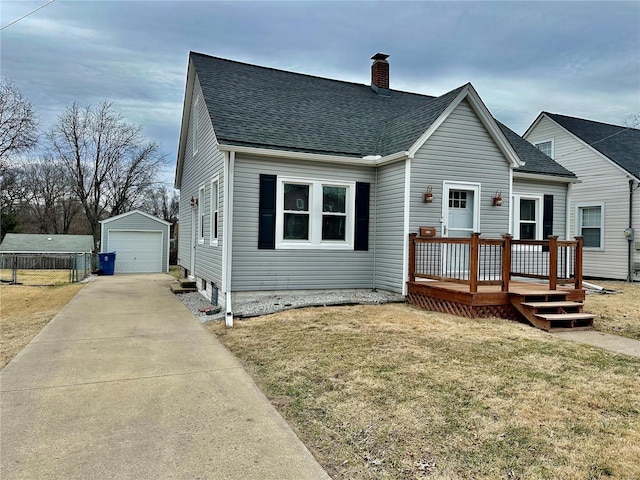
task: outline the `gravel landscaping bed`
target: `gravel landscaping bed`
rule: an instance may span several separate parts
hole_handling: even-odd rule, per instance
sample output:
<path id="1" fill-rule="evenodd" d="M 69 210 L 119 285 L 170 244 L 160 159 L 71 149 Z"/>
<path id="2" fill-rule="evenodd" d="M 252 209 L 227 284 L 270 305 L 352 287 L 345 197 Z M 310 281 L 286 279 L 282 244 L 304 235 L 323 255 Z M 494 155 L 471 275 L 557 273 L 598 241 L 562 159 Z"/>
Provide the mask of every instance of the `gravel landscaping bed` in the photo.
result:
<path id="1" fill-rule="evenodd" d="M 241 299 L 234 302 L 233 308 L 234 318 L 249 318 L 291 309 L 315 306 L 366 305 L 392 303 L 401 303 L 405 301 L 403 295 L 385 291 L 361 290 L 350 290 L 346 291 L 316 292 L 307 294 L 298 292 L 291 294 L 286 293 L 269 295 L 257 294 L 253 297 L 243 293 Z M 224 311 L 209 316 L 202 309 L 213 308 L 212 304 L 199 293 L 191 293 L 177 294 L 177 296 L 202 323 L 223 319 L 225 315 Z"/>

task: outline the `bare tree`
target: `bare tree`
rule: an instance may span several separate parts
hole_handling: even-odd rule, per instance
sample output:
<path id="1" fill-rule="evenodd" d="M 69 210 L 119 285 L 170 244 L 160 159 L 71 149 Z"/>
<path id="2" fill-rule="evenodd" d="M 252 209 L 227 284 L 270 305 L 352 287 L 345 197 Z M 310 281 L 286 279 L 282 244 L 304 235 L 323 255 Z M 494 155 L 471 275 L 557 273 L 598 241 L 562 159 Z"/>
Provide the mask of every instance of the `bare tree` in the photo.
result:
<path id="1" fill-rule="evenodd" d="M 46 157 L 39 161 L 27 164 L 23 168 L 23 184 L 28 202 L 27 207 L 40 233 L 45 233 L 68 234 L 73 221 L 82 208 L 72 189 L 72 180 L 60 162 L 51 157 Z"/>
<path id="2" fill-rule="evenodd" d="M 143 211 L 168 222 L 174 225 L 177 221 L 179 209 L 179 195 L 176 190 L 170 189 L 165 186 L 153 189 L 148 189 L 145 194 L 145 197 L 139 208 Z"/>
<path id="3" fill-rule="evenodd" d="M 626 119 L 624 123 L 626 127 L 636 128 L 636 129 L 640 128 L 640 112 L 635 112 L 637 113 L 630 114 Z"/>
<path id="4" fill-rule="evenodd" d="M 21 93 L 12 81 L 4 78 L 0 82 L 0 174 L 8 165 L 8 160 L 12 154 L 21 153 L 35 146 L 37 139 L 38 120 L 31 104 Z"/>
<path id="5" fill-rule="evenodd" d="M 148 141 L 142 136 L 141 127 L 128 123 L 122 115 L 113 111 L 111 103 L 105 101 L 96 108 L 81 108 L 75 103 L 59 116 L 47 135 L 47 139 L 53 151 L 72 179 L 72 187 L 84 210 L 93 235 L 95 244 L 98 244 L 100 232 L 100 221 L 110 215 L 116 215 L 124 212 L 140 202 L 145 191 L 156 183 L 159 170 L 164 161 L 158 144 Z"/>
<path id="6" fill-rule="evenodd" d="M 3 77 L 0 81 L 0 241 L 6 233 L 15 231 L 18 225 L 18 204 L 22 198 L 22 193 L 20 180 L 21 168 L 11 160 L 13 156 L 24 152 L 36 146 L 38 122 L 31 103 L 23 96 L 14 83 Z"/>

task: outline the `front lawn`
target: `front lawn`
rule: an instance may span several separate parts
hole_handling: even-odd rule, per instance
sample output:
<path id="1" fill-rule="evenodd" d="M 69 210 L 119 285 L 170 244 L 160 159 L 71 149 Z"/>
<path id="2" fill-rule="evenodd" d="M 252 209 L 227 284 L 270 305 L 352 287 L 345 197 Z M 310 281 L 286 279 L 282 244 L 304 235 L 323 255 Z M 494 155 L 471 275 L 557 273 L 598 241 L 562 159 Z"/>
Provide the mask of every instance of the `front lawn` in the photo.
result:
<path id="1" fill-rule="evenodd" d="M 334 479 L 527 479 L 550 478 L 557 479 L 640 478 L 640 360 L 561 340 L 526 325 L 499 319 L 469 320 L 397 305 L 313 308 L 289 311 L 235 323 L 234 329 L 227 329 L 219 322 L 208 327 L 241 360 L 263 390 Z"/>
<path id="2" fill-rule="evenodd" d="M 80 290 L 85 285 L 76 283 L 52 287 L 15 285 L 0 285 L 0 369 L 10 362 L 31 340 Z"/>
<path id="3" fill-rule="evenodd" d="M 588 294 L 585 301 L 585 311 L 596 314 L 594 321 L 594 327 L 598 330 L 640 340 L 640 283 L 630 283 L 619 281 L 612 281 L 604 282 L 596 281 L 597 284 L 617 293 L 595 294 Z"/>

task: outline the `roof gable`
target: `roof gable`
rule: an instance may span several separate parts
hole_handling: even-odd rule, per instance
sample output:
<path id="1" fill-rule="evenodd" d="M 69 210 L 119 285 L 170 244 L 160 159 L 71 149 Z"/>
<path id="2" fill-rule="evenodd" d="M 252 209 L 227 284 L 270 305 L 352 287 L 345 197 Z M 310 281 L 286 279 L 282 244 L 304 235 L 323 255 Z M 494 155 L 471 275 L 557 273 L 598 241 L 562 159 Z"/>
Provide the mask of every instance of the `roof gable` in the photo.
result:
<path id="1" fill-rule="evenodd" d="M 622 168 L 636 177 L 640 179 L 640 129 L 620 126 L 552 113 L 544 112 L 542 113 L 589 146 L 608 158 Z"/>
<path id="2" fill-rule="evenodd" d="M 0 251 L 9 252 L 34 252 L 43 253 L 47 252 L 72 253 L 91 252 L 93 249 L 93 237 L 90 235 L 42 234 L 27 234 L 7 233 L 0 246 Z"/>
<path id="3" fill-rule="evenodd" d="M 165 225 L 170 225 L 170 222 L 165 221 L 159 218 L 137 209 L 103 220 L 101 220 L 100 223 L 104 224 L 129 216 L 137 214 L 145 217 L 152 220 L 156 221 Z"/>

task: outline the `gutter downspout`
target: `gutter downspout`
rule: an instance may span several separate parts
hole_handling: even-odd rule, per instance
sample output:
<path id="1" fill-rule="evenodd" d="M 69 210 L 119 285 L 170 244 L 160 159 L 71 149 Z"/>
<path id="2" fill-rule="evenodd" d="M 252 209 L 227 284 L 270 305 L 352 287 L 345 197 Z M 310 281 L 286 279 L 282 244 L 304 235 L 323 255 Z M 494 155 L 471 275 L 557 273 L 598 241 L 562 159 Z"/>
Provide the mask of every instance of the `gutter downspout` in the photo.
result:
<path id="1" fill-rule="evenodd" d="M 227 183 L 225 186 L 225 194 L 226 198 L 225 209 L 225 229 L 226 231 L 224 249 L 224 258 L 226 259 L 225 270 L 225 302 L 226 306 L 225 321 L 226 327 L 233 327 L 232 296 L 231 274 L 232 270 L 232 242 L 233 236 L 232 232 L 233 218 L 233 183 L 235 159 L 235 152 L 231 151 L 228 156 L 227 175 Z"/>
<path id="2" fill-rule="evenodd" d="M 408 293 L 407 283 L 409 279 L 409 268 L 408 264 L 409 260 L 408 256 L 409 244 L 410 211 L 410 202 L 411 198 L 410 194 L 411 186 L 411 160 L 414 155 L 408 155 L 405 162 L 405 173 L 404 196 L 404 208 L 403 231 L 403 272 L 402 276 L 403 280 L 402 289 L 402 295 L 406 297 Z"/>
<path id="3" fill-rule="evenodd" d="M 628 279 L 627 279 L 629 283 L 633 282 L 633 251 L 632 247 L 633 243 L 633 236 L 628 237 Z M 629 222 L 628 224 L 629 228 L 629 232 L 632 232 L 633 222 L 633 201 L 634 181 L 631 177 L 629 180 Z"/>
<path id="4" fill-rule="evenodd" d="M 565 240 L 571 239 L 571 203 L 572 183 L 568 183 L 565 203 Z M 569 271 L 570 267 L 567 261 L 565 274 L 565 278 L 569 278 Z"/>

